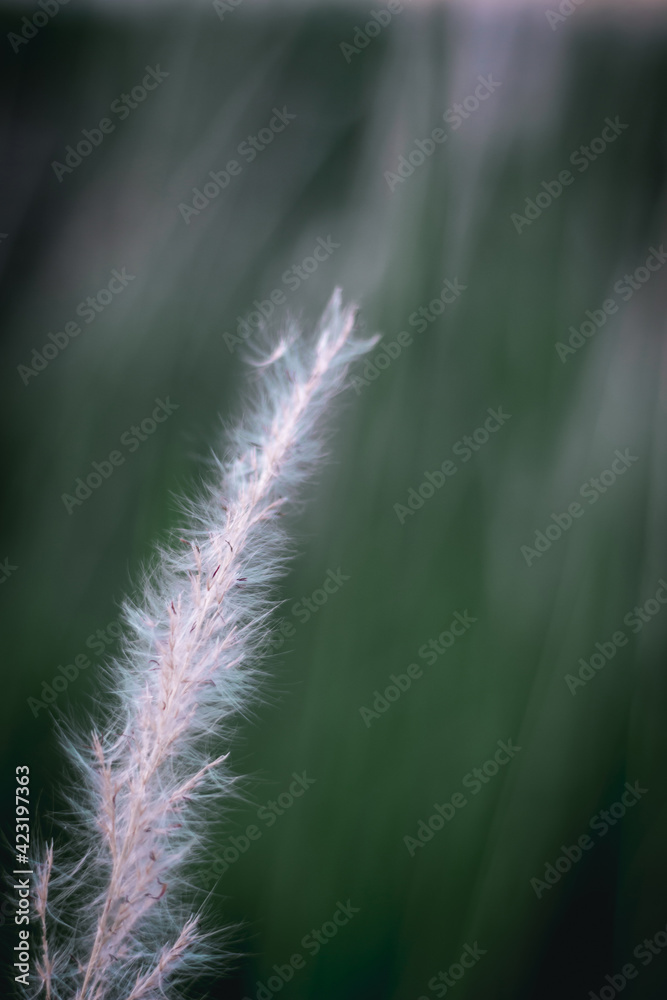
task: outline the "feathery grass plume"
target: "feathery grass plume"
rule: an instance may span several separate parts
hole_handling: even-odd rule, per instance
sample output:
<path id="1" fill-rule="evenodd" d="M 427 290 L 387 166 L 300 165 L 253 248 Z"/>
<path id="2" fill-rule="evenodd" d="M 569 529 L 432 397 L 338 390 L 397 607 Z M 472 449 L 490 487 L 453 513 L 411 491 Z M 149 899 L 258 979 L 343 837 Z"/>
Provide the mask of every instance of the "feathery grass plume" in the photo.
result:
<path id="1" fill-rule="evenodd" d="M 35 910 L 43 935 L 42 954 L 36 965 L 38 988 L 50 1000 L 151 1000 L 184 975 L 202 968 L 208 957 L 198 915 L 188 908 L 184 864 L 204 842 L 206 810 L 230 793 L 233 779 L 222 755 L 211 759 L 210 745 L 219 741 L 226 721 L 244 706 L 256 683 L 258 658 L 267 638 L 267 619 L 274 606 L 267 589 L 285 569 L 287 539 L 280 515 L 292 504 L 311 467 L 323 454 L 322 417 L 335 394 L 343 388 L 349 363 L 372 347 L 378 337 L 363 341 L 353 338 L 354 307 L 342 307 L 341 292 L 336 289 L 313 340 L 301 339 L 293 325 L 266 357 L 255 357 L 257 398 L 243 424 L 230 431 L 231 445 L 227 458 L 214 458 L 217 476 L 200 499 L 188 503 L 192 524 L 176 548 L 160 552 L 140 604 L 125 606 L 126 635 L 120 655 L 110 666 L 112 704 L 87 740 L 69 738 L 67 747 L 81 776 L 81 801 L 73 802 L 84 831 L 70 848 L 81 856 L 58 867 L 50 846 L 37 866 Z"/>

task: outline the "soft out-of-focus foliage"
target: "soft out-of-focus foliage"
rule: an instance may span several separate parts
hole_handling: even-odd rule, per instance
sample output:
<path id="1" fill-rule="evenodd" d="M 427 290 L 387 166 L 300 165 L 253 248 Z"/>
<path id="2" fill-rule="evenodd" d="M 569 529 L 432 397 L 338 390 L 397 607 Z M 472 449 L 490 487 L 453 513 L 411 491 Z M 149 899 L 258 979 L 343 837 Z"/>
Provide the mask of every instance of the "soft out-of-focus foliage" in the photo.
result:
<path id="1" fill-rule="evenodd" d="M 312 323 L 336 283 L 363 305 L 360 324 L 402 347 L 349 391 L 347 411 L 308 508 L 295 512 L 300 554 L 283 588 L 286 639 L 276 642 L 270 700 L 239 725 L 233 765 L 248 774 L 245 804 L 218 831 L 219 853 L 193 877 L 221 922 L 238 921 L 239 966 L 229 979 L 202 982 L 212 996 L 249 997 L 298 951 L 306 962 L 280 992 L 293 998 L 438 996 L 428 981 L 476 942 L 487 953 L 455 986 L 458 998 L 587 997 L 630 960 L 640 969 L 634 996 L 654 1000 L 665 984 L 664 955 L 644 968 L 632 949 L 664 928 L 664 609 L 637 628 L 626 613 L 652 599 L 667 573 L 665 538 L 665 270 L 657 270 L 629 296 L 627 281 L 665 238 L 665 18 L 584 4 L 553 31 L 542 9 L 484 17 L 460 8 L 407 8 L 356 54 L 340 50 L 369 15 L 358 8 L 265 9 L 247 0 L 221 20 L 212 6 L 157 9 L 113 19 L 65 8 L 17 54 L 5 47 L 3 108 L 4 362 L 6 537 L 0 556 L 18 567 L 3 584 L 3 753 L 8 783 L 16 763 L 29 763 L 41 813 L 61 806 L 62 770 L 49 711 L 29 704 L 78 653 L 91 661 L 57 698 L 57 708 L 75 715 L 90 703 L 98 655 L 112 650 L 117 604 L 155 540 L 178 519 L 169 492 L 187 490 L 216 428 L 217 414 L 233 412 L 245 377 L 236 323 L 278 290 L 274 320 L 290 310 Z M 538 899 L 530 883 L 587 831 L 596 845 Z M 25 385 L 17 367 L 77 318 L 83 331 Z M 468 803 L 412 857 L 403 841 L 458 791 Z M 116 128 L 59 182 L 52 165 L 107 115 Z M 126 460 L 69 515 L 62 498 L 116 449 Z M 75 310 L 123 268 L 135 277 L 89 325 Z M 649 790 L 603 837 L 588 824 L 636 781 Z M 463 778 L 495 754 L 500 739 L 522 748 L 475 796 Z M 360 715 L 413 662 L 424 671 L 378 719 Z M 450 626 L 456 612 L 478 619 L 431 665 L 418 651 Z M 620 629 L 629 641 L 581 687 L 565 683 Z M 126 118 L 109 109 L 158 65 L 168 76 Z M 197 215 L 178 210 L 233 159 L 242 167 Z M 360 910 L 316 953 L 303 939 L 349 901 Z M 575 501 L 584 512 L 539 556 L 521 555 Z M 449 459 L 457 469 L 417 510 L 401 514 L 426 477 Z M 407 157 L 439 127 L 447 136 L 404 180 L 387 180 Z M 466 462 L 464 437 L 484 425 L 489 408 L 511 415 Z M 295 115 L 251 161 L 238 147 L 275 121 L 276 111 Z M 480 76 L 500 83 L 457 128 L 455 104 L 474 94 Z M 612 467 L 616 450 L 638 457 L 604 490 L 584 484 Z M 597 315 L 601 327 L 562 360 L 555 346 Z M 152 434 L 140 425 L 166 396 L 179 408 Z M 441 314 L 419 315 L 440 293 L 446 278 L 461 291 Z M 518 233 L 510 217 L 539 194 L 540 215 Z M 615 140 L 590 148 L 609 120 L 618 122 Z M 288 789 L 303 771 L 316 782 L 296 798 Z M 14 31 L 22 13 L 7 9 L 2 32 Z M 10 909 L 5 908 L 7 955 L 14 943 Z M 562 170 L 574 178 L 555 195 Z M 316 271 L 302 269 L 319 246 Z M 599 320 L 609 298 L 618 310 Z"/>

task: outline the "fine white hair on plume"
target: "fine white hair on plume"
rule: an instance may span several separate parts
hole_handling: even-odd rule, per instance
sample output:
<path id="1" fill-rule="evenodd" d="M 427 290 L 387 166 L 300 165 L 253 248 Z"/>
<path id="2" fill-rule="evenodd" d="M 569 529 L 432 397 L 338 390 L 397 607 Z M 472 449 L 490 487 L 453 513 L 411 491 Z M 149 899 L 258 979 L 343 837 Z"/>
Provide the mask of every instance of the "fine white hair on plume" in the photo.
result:
<path id="1" fill-rule="evenodd" d="M 356 308 L 343 306 L 340 288 L 335 290 L 313 338 L 298 336 L 294 326 L 255 364 L 254 399 L 249 402 L 242 424 L 229 429 L 226 455 L 214 455 L 214 472 L 198 498 L 186 503 L 190 523 L 169 546 L 159 551 L 146 577 L 139 600 L 124 604 L 124 636 L 118 657 L 107 666 L 107 688 L 91 732 L 81 737 L 70 729 L 62 741 L 78 776 L 70 798 L 74 816 L 67 848 L 45 847 L 37 861 L 33 903 L 42 943 L 35 965 L 37 992 L 50 1000 L 153 1000 L 176 988 L 180 980 L 209 968 L 217 957 L 188 888 L 187 869 L 206 843 L 206 817 L 234 794 L 234 779 L 225 754 L 214 753 L 229 734 L 230 721 L 246 707 L 257 685 L 259 663 L 270 628 L 267 620 L 276 606 L 269 589 L 285 571 L 289 544 L 282 515 L 289 510 L 313 466 L 322 458 L 326 435 L 322 420 L 333 397 L 344 388 L 349 364 L 369 350 L 379 337 L 359 341 L 353 335 Z"/>

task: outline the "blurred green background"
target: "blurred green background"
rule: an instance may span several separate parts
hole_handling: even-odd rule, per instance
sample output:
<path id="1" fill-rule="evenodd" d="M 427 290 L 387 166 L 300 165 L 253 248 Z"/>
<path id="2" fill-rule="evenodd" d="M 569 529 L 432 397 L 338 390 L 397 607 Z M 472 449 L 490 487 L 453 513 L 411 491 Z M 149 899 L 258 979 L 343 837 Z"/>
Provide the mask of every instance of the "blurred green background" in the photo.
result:
<path id="1" fill-rule="evenodd" d="M 667 951 L 644 965 L 633 949 L 665 929 L 665 607 L 654 598 L 667 572 L 665 268 L 627 281 L 666 237 L 667 37 L 662 6 L 584 4 L 551 25 L 544 9 L 410 4 L 364 28 L 385 5 L 265 5 L 246 0 L 234 10 L 221 5 L 67 6 L 23 44 L 7 39 L 37 7 L 23 4 L 2 9 L 2 299 L 3 531 L 1 740 L 4 830 L 13 843 L 13 768 L 28 763 L 43 834 L 63 804 L 63 759 L 43 692 L 80 653 L 91 661 L 51 707 L 76 720 L 95 707 L 97 663 L 114 651 L 119 602 L 179 515 L 172 495 L 192 492 L 223 420 L 241 417 L 247 377 L 237 323 L 278 288 L 285 294 L 270 321 L 293 314 L 311 327 L 336 285 L 361 306 L 359 326 L 397 344 L 338 407 L 329 459 L 293 522 L 299 554 L 275 594 L 283 600 L 264 699 L 239 725 L 232 755 L 246 801 L 221 805 L 215 847 L 192 877 L 200 900 L 209 889 L 209 926 L 235 925 L 231 969 L 192 985 L 191 997 L 397 998 L 445 996 L 434 978 L 476 945 L 485 955 L 446 991 L 458 997 L 523 1000 L 597 996 L 629 961 L 639 970 L 623 995 L 651 1000 L 665 995 Z M 37 375 L 20 374 L 56 333 L 123 268 L 134 279 L 47 364 Z M 126 461 L 69 514 L 62 497 L 118 448 Z M 649 790 L 603 837 L 589 822 L 621 797 L 626 781 Z M 242 168 L 197 216 L 178 210 L 234 157 Z M 548 890 L 530 885 L 586 832 L 595 844 Z M 612 297 L 618 308 L 565 362 L 555 349 Z M 520 552 L 576 500 L 584 512 L 538 557 Z M 629 640 L 580 687 L 565 681 L 620 629 Z M 460 791 L 468 803 L 422 846 L 407 848 L 434 811 Z M 489 408 L 512 415 L 466 462 L 457 443 L 483 425 Z M 494 757 L 500 739 L 522 749 L 474 794 L 468 774 Z M 238 146 L 269 124 L 277 109 L 297 116 L 251 160 Z M 115 127 L 69 172 L 53 169 L 107 115 Z M 616 448 L 638 458 L 591 502 L 579 490 L 611 466 Z M 158 65 L 168 76 L 125 116 L 109 109 Z M 387 710 L 361 714 L 413 662 L 424 670 Z M 317 950 L 303 939 L 349 901 L 359 911 Z M 456 613 L 477 619 L 436 661 L 422 648 L 449 627 Z M 315 782 L 270 824 L 262 810 L 304 772 Z M 16 933 L 11 890 L 0 907 L 7 988 Z M 542 195 L 520 234 L 511 219 L 568 168 L 573 179 L 557 198 Z M 446 278 L 466 290 L 424 325 L 412 315 L 438 297 Z M 178 408 L 142 442 L 130 429 L 150 416 L 159 398 Z M 330 570 L 349 578 L 306 618 L 301 601 L 320 589 Z M 418 507 L 418 487 L 449 458 L 458 471 Z M 306 962 L 281 989 L 257 990 L 297 952 Z M 617 117 L 626 128 L 579 169 L 586 148 Z M 455 110 L 489 74 L 498 86 L 466 116 Z M 332 249 L 312 273 L 297 271 L 321 239 Z M 650 599 L 643 620 L 624 616 Z M 442 144 L 425 141 L 439 127 L 448 136 Z M 249 824 L 262 836 L 243 841 Z"/>

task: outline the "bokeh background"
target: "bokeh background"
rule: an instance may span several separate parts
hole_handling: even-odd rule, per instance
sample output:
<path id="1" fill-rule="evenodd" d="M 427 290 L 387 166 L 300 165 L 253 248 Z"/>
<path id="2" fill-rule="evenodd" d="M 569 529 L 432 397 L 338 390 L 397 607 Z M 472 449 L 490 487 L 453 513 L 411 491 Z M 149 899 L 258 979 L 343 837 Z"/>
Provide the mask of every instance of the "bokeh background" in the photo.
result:
<path id="1" fill-rule="evenodd" d="M 467 943 L 485 954 L 447 993 L 488 1000 L 611 997 L 609 981 L 630 961 L 639 969 L 623 995 L 650 1000 L 665 996 L 667 949 L 644 966 L 633 950 L 666 929 L 665 608 L 654 597 L 667 573 L 666 266 L 624 299 L 617 286 L 666 240 L 667 22 L 662 4 L 583 2 L 554 21 L 541 4 L 393 4 L 390 22 L 355 50 L 344 49 L 385 4 L 69 3 L 24 43 L 10 43 L 36 4 L 1 5 L 1 177 L 3 524 L 1 748 L 5 837 L 13 843 L 13 768 L 29 764 L 37 830 L 49 835 L 66 779 L 54 718 L 84 718 L 99 694 L 99 662 L 114 651 L 119 605 L 155 546 L 179 521 L 174 494 L 192 493 L 223 419 L 242 415 L 247 378 L 236 326 L 276 288 L 286 293 L 270 322 L 295 314 L 310 328 L 337 284 L 361 307 L 359 326 L 392 342 L 405 330 L 401 354 L 350 388 L 336 415 L 330 456 L 294 525 L 299 554 L 275 594 L 283 600 L 264 698 L 239 724 L 232 754 L 245 799 L 221 806 L 214 847 L 193 875 L 193 897 L 207 900 L 209 926 L 235 925 L 229 969 L 196 982 L 186 996 L 267 999 L 258 987 L 299 951 L 306 963 L 275 995 L 295 998 L 429 998 L 445 995 L 432 978 L 458 961 Z M 405 841 L 493 755 L 500 739 L 522 748 L 443 829 L 411 854 Z M 134 278 L 43 370 L 26 378 L 23 366 L 122 268 Z M 243 169 L 211 203 L 186 221 L 179 207 L 235 156 Z M 577 499 L 585 513 L 528 566 L 521 549 Z M 539 898 L 532 881 L 588 831 L 595 846 Z M 126 461 L 68 513 L 62 497 L 119 447 Z M 620 628 L 629 640 L 588 682 L 571 689 L 565 680 Z M 575 180 L 519 233 L 511 218 L 568 167 Z M 619 309 L 564 362 L 556 348 L 611 296 Z M 648 792 L 603 836 L 590 830 L 590 821 L 637 781 Z M 251 163 L 238 155 L 239 144 L 269 124 L 276 107 L 296 116 Z M 500 407 L 511 416 L 466 463 L 452 449 Z M 361 714 L 411 662 L 424 674 L 377 718 Z M 108 109 L 157 65 L 169 75 L 123 119 Z M 301 941 L 348 901 L 360 911 L 313 955 Z M 429 473 L 450 458 L 459 471 L 411 514 L 398 514 Z M 270 827 L 256 814 L 304 772 L 315 781 Z M 637 458 L 592 505 L 579 490 L 611 465 L 616 448 Z M 418 651 L 450 625 L 456 611 L 477 621 L 432 664 Z M 116 127 L 69 172 L 53 167 L 106 116 Z M 448 139 L 400 182 L 386 177 L 438 126 Z M 569 159 L 617 117 L 627 128 L 581 171 Z M 438 296 L 446 278 L 466 289 L 421 331 L 409 317 Z M 474 92 L 480 75 L 500 84 L 457 128 L 442 115 Z M 13 892 L 1 902 L 3 972 L 12 996 Z M 168 398 L 178 408 L 133 448 L 123 436 Z M 308 619 L 296 603 L 321 588 L 329 570 L 349 577 Z M 91 663 L 47 706 L 51 682 L 81 653 Z M 285 280 L 321 240 L 337 244 L 311 275 Z M 234 849 L 251 823 L 263 834 L 234 860 Z M 623 618 L 652 599 L 636 634 Z"/>

